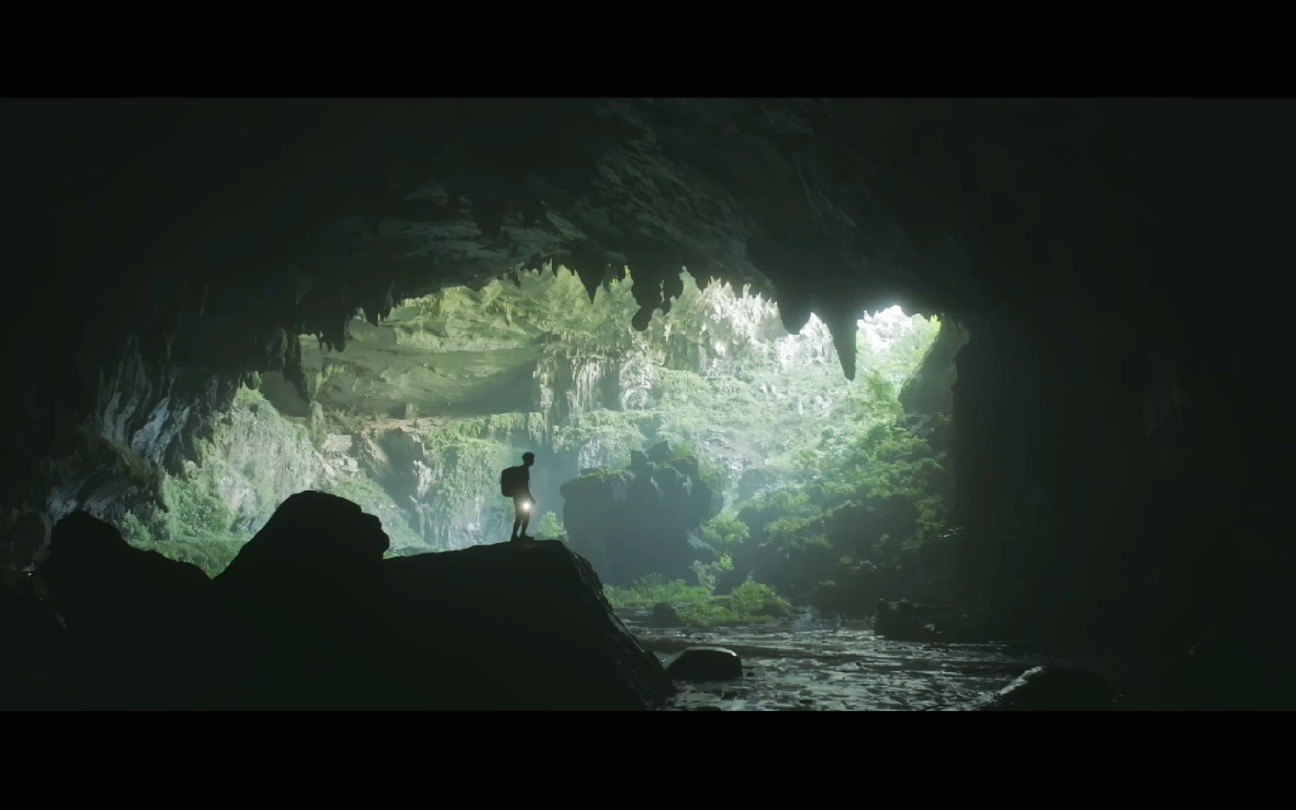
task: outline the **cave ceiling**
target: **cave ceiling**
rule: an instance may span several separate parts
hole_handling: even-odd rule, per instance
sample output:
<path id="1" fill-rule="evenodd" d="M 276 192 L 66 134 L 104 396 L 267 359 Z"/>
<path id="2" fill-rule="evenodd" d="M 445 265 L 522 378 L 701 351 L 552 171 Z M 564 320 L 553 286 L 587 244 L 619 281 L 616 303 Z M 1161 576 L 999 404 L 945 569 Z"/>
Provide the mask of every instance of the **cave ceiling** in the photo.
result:
<path id="1" fill-rule="evenodd" d="M 1185 367 L 1235 369 L 1235 355 L 1191 314 L 1216 305 L 1221 286 L 1244 301 L 1257 335 L 1277 322 L 1284 297 L 1236 282 L 1284 257 L 1291 206 L 1293 104 L 1179 100 L 747 99 L 682 100 L 260 99 L 16 99 L 0 103 L 0 135 L 7 146 L 0 223 L 5 380 L 16 388 L 0 401 L 4 453 L 15 460 L 0 489 L 20 489 L 45 458 L 72 451 L 85 416 L 110 411 L 129 390 L 133 409 L 124 437 L 163 413 L 188 414 L 200 426 L 250 371 L 267 372 L 309 397 L 300 336 L 327 355 L 347 351 L 356 313 L 378 326 L 410 298 L 559 265 L 575 270 L 590 290 L 629 265 L 639 310 L 626 316 L 636 328 L 668 314 L 682 266 L 698 279 L 747 283 L 776 300 L 786 328 L 796 333 L 813 312 L 833 331 L 845 375 L 854 372 L 853 331 L 859 313 L 899 303 L 910 314 L 942 314 L 976 333 L 986 326 L 1054 352 L 1055 363 L 1084 363 L 1088 357 L 1164 354 Z M 356 362 L 377 367 L 381 348 L 360 340 Z M 434 369 L 408 368 L 429 391 L 442 382 Z M 391 391 L 365 409 L 396 408 L 407 392 Z M 459 379 L 472 379 L 471 357 L 463 356 Z M 1272 342 L 1254 334 L 1243 345 Z"/>
<path id="2" fill-rule="evenodd" d="M 863 311 L 900 303 L 909 313 L 975 313 L 1020 306 L 1041 290 L 1078 285 L 1098 271 L 1084 264 L 1093 240 L 1073 239 L 1068 251 L 1056 237 L 1113 222 L 1132 228 L 1131 195 L 1118 193 L 1125 165 L 1110 125 L 1086 102 L 1025 103 L 964 100 L 376 100 L 82 102 L 78 108 L 23 110 L 58 135 L 26 206 L 8 222 L 14 234 L 55 242 L 24 283 L 83 310 L 87 326 L 79 351 L 89 366 L 114 330 L 152 331 L 151 344 L 182 364 L 280 368 L 299 378 L 296 335 L 316 335 L 328 350 L 345 350 L 349 323 L 358 311 L 377 324 L 403 300 L 455 284 L 478 289 L 491 279 L 563 265 L 577 272 L 590 290 L 628 265 L 634 272 L 637 329 L 668 310 L 683 266 L 698 278 L 747 283 L 777 299 L 785 325 L 796 332 L 814 312 L 833 330 L 846 376 L 854 376 L 854 323 Z M 72 282 L 66 267 L 96 270 Z"/>

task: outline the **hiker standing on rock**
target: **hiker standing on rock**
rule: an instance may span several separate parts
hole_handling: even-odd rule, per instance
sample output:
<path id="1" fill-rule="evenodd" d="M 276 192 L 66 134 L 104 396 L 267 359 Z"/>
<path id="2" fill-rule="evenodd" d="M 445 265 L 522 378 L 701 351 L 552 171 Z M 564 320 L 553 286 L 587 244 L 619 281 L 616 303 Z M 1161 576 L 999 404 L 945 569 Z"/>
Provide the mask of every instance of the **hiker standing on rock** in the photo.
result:
<path id="1" fill-rule="evenodd" d="M 535 502 L 529 488 L 529 469 L 534 463 L 535 455 L 529 451 L 522 455 L 523 465 L 511 467 L 502 471 L 500 480 L 502 495 L 514 498 L 515 516 L 510 542 L 534 540 L 526 531 Z"/>

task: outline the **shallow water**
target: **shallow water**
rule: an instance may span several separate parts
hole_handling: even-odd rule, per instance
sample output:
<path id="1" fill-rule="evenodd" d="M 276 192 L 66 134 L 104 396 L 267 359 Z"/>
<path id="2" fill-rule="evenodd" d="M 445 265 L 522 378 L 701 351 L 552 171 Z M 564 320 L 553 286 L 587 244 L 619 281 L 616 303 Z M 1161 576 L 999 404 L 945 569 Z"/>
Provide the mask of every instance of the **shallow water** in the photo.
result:
<path id="1" fill-rule="evenodd" d="M 972 709 L 1026 670 L 1041 665 L 1077 666 L 1114 675 L 1115 665 L 1108 657 L 1094 652 L 1063 650 L 1043 644 L 1013 643 L 948 644 L 895 641 L 877 637 L 864 623 L 833 624 L 807 616 L 793 622 L 699 631 L 649 628 L 644 617 L 629 615 L 621 618 L 647 648 L 664 660 L 674 653 L 691 645 L 715 645 L 734 650 L 743 660 L 744 676 L 741 680 L 693 683 L 677 681 L 680 692 L 664 709 L 669 710 L 777 711 L 956 711 Z"/>

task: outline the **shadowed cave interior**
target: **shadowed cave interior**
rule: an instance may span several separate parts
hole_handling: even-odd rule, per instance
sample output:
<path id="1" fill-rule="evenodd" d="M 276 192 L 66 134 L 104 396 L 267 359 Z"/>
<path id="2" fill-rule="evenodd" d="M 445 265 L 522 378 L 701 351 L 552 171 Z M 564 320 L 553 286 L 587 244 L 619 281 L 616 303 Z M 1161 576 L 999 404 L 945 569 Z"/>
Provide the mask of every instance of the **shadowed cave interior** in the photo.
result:
<path id="1" fill-rule="evenodd" d="M 731 710 L 1290 709 L 1294 650 L 1286 597 L 1295 573 L 1281 463 L 1292 449 L 1276 365 L 1293 126 L 1290 102 L 1155 100 L 379 100 L 5 101 L 5 330 L 0 535 L 4 578 L 0 683 L 5 708 Z M 514 510 L 497 477 L 531 450 L 532 543 L 509 542 Z"/>

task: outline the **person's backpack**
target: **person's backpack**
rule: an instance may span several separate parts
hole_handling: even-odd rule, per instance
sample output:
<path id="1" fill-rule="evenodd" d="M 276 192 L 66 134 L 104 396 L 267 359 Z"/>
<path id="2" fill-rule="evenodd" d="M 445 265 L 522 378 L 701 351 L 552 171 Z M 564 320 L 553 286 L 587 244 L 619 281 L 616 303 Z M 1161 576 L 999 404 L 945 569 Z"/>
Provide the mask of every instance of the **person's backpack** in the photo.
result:
<path id="1" fill-rule="evenodd" d="M 504 469 L 501 473 L 500 478 L 501 494 L 507 497 L 512 497 L 519 491 L 525 480 L 525 467 L 519 466 Z"/>

